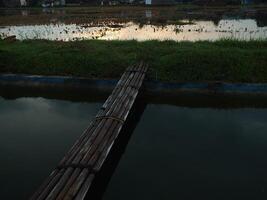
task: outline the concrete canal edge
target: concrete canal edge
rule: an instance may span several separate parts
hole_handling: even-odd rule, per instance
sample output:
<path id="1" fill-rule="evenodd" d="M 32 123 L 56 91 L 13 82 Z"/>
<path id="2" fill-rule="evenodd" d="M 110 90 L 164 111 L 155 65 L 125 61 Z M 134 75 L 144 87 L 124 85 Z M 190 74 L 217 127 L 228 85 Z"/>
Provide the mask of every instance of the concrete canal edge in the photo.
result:
<path id="1" fill-rule="evenodd" d="M 225 94 L 238 95 L 242 94 L 249 95 L 267 95 L 267 83 L 236 83 L 214 82 L 182 82 L 178 83 L 170 82 L 164 82 L 147 80 L 144 84 L 144 90 L 150 94 L 159 95 L 165 94 L 166 95 L 170 94 L 172 95 L 184 93 L 213 94 Z M 0 74 L 0 86 L 15 87 L 27 87 L 31 88 L 62 89 L 67 89 L 84 90 L 91 89 L 106 92 L 111 92 L 115 86 L 118 80 L 112 79 L 92 79 L 79 77 L 63 76 L 45 76 L 35 75 L 13 74 Z"/>

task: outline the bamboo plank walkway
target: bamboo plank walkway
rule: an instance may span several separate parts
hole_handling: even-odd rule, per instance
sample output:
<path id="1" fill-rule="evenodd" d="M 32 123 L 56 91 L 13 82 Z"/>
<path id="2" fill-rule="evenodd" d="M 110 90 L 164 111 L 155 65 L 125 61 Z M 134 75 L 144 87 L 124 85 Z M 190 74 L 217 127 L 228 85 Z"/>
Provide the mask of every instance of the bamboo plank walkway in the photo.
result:
<path id="1" fill-rule="evenodd" d="M 50 175 L 39 188 L 31 198 L 31 200 L 83 200 L 85 197 L 96 175 L 100 170 L 109 153 L 125 122 L 133 105 L 144 80 L 147 69 L 147 66 L 142 63 L 127 68 L 111 94 L 106 101 L 92 122 L 61 161 L 54 171 Z"/>

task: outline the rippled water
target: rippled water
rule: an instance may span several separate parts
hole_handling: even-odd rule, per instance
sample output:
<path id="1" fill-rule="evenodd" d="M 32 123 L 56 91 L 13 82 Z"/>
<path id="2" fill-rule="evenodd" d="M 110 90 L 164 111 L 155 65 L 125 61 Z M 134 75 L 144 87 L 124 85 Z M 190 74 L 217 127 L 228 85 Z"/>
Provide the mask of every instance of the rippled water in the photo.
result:
<path id="1" fill-rule="evenodd" d="M 137 16 L 131 15 L 126 15 L 121 9 L 110 15 L 94 14 L 82 14 L 83 17 L 74 15 L 75 20 L 66 21 L 65 17 L 71 14 L 63 12 L 64 20 L 55 17 L 39 24 L 31 18 L 25 18 L 25 22 L 18 24 L 11 20 L 12 25 L 5 23 L 0 28 L 0 34 L 3 38 L 14 35 L 20 40 L 31 39 L 42 39 L 67 41 L 89 39 L 114 40 L 136 40 L 140 41 L 151 40 L 168 40 L 181 41 L 186 40 L 190 41 L 205 40 L 215 40 L 228 38 L 241 40 L 262 39 L 267 39 L 267 27 L 266 22 L 261 20 L 265 15 L 261 13 L 253 12 L 243 11 L 228 14 L 228 10 L 218 13 L 207 14 L 208 11 L 196 12 L 175 12 L 169 15 L 168 10 L 161 11 L 161 16 L 154 10 L 144 10 L 140 13 L 137 12 Z M 35 16 L 43 15 L 35 13 Z M 27 25 L 28 19 L 31 23 Z M 50 17 L 55 15 L 53 12 Z M 10 16 L 6 14 L 4 17 Z M 216 16 L 214 20 L 214 15 Z"/>

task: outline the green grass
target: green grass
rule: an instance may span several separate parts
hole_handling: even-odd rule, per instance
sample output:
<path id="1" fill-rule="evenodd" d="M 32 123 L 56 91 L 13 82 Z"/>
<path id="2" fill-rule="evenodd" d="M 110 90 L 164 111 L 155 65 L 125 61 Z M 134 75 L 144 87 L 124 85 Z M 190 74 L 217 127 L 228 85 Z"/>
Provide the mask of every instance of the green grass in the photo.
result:
<path id="1" fill-rule="evenodd" d="M 138 42 L 134 41 L 104 41 L 94 40 L 70 42 L 60 42 L 39 40 L 35 41 L 23 41 L 9 42 L 0 40 L 0 73 L 19 73 L 49 75 L 69 75 L 93 78 L 119 78 L 122 73 L 127 66 L 142 60 L 148 63 L 150 67 L 150 78 L 155 80 L 157 75 L 158 80 L 169 81 L 216 81 L 239 82 L 267 82 L 267 41 L 249 41 L 251 42 L 225 40 L 214 42 L 177 42 L 167 41 L 163 42 L 155 41 Z"/>

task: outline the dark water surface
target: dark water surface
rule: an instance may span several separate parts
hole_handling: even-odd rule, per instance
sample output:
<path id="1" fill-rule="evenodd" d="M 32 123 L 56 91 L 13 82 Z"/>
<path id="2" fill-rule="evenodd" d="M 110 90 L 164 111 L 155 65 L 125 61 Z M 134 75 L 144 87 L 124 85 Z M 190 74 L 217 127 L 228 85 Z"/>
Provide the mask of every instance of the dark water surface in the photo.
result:
<path id="1" fill-rule="evenodd" d="M 237 108 L 214 106 L 192 106 L 192 99 L 172 105 L 148 103 L 140 120 L 130 139 L 126 150 L 112 176 L 103 195 L 103 200 L 122 200 L 151 199 L 155 200 L 172 199 L 265 199 L 267 187 L 267 109 L 252 105 Z M 48 175 L 74 142 L 81 134 L 103 103 L 76 102 L 61 100 L 53 100 L 42 98 L 28 98 L 5 99 L 0 97 L 0 164 L 1 168 L 0 173 L 1 180 L 0 185 L 0 199 L 27 199 Z"/>
<path id="2" fill-rule="evenodd" d="M 58 100 L 50 100 L 42 98 L 20 98 L 13 100 L 6 100 L 0 97 L 0 162 L 0 200 L 20 200 L 27 199 L 56 166 L 78 137 L 80 136 L 100 107 L 101 103 L 76 103 L 68 101 Z"/>
<path id="3" fill-rule="evenodd" d="M 120 200 L 124 199 L 131 200 L 140 200 L 151 199 L 155 200 L 172 199 L 217 199 L 266 199 L 267 181 L 267 109 L 256 109 L 252 108 L 232 109 L 190 108 L 166 105 L 157 105 L 149 104 L 146 109 L 136 129 L 133 134 L 124 154 L 115 171 L 104 195 L 104 200 Z"/>

